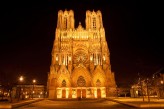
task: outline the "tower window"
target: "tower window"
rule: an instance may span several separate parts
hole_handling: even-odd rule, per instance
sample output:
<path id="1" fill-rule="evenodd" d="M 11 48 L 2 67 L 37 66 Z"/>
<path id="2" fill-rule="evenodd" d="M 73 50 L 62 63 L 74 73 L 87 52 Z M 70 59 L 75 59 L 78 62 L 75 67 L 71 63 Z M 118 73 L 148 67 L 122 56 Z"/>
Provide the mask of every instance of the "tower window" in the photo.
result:
<path id="1" fill-rule="evenodd" d="M 93 25 L 93 29 L 96 29 L 96 19 L 97 18 L 93 17 L 93 23 L 92 21 Z"/>
<path id="2" fill-rule="evenodd" d="M 64 20 L 64 27 L 66 30 L 67 26 L 67 17 L 65 15 Z"/>

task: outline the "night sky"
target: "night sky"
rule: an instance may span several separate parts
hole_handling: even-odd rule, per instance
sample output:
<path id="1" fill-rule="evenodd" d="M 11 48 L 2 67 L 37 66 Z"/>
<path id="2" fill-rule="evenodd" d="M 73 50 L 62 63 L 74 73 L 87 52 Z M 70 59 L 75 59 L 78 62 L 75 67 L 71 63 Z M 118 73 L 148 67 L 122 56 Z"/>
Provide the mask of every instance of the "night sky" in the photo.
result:
<path id="1" fill-rule="evenodd" d="M 70 9 L 74 10 L 75 20 L 75 27 L 77 27 L 79 22 L 81 22 L 83 27 L 85 27 L 85 16 L 86 10 L 100 10 L 102 13 L 103 22 L 106 34 L 106 40 L 107 40 L 110 52 L 111 67 L 113 72 L 115 72 L 116 83 L 120 86 L 129 85 L 137 81 L 138 73 L 144 77 L 148 77 L 164 66 L 164 59 L 162 34 L 162 24 L 161 20 L 162 12 L 162 8 L 161 3 L 153 2 L 145 2 L 142 0 L 117 1 L 113 2 L 105 2 L 106 0 L 81 0 L 84 2 L 74 2 L 78 0 L 61 0 L 58 3 L 57 0 L 48 0 L 44 2 L 25 1 L 18 1 L 20 2 L 12 1 L 0 2 L 0 82 L 13 82 L 17 81 L 19 76 L 22 75 L 25 77 L 25 83 L 30 83 L 34 77 L 36 80 L 37 78 L 38 84 L 46 84 L 47 79 L 47 75 L 50 69 L 51 59 L 51 53 L 53 42 L 55 38 L 55 31 L 57 24 L 57 13 L 60 9 L 64 11 L 65 9 L 70 10 Z"/>

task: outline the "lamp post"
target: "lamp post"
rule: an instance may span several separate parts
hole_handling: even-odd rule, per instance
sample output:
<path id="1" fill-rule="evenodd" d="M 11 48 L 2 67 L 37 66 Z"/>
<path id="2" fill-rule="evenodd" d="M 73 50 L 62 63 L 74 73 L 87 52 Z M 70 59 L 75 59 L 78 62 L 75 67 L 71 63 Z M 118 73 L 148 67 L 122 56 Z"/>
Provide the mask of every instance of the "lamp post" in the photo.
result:
<path id="1" fill-rule="evenodd" d="M 143 98 L 143 102 L 144 100 L 143 88 L 140 76 L 139 78 L 139 82 L 141 90 L 141 95 Z"/>
<path id="2" fill-rule="evenodd" d="M 161 97 L 164 98 L 164 81 L 162 80 L 160 81 L 161 85 Z"/>
<path id="3" fill-rule="evenodd" d="M 155 75 L 153 73 L 152 80 L 152 85 L 154 90 L 156 90 L 156 84 Z M 155 95 L 154 96 L 155 98 Z"/>
<path id="4" fill-rule="evenodd" d="M 116 97 L 118 97 L 118 88 L 116 84 Z"/>
<path id="5" fill-rule="evenodd" d="M 148 83 L 149 85 L 149 79 L 147 78 L 146 80 L 147 90 L 148 102 L 150 102 L 149 92 L 149 88 Z"/>
<path id="6" fill-rule="evenodd" d="M 36 82 L 36 80 L 34 78 L 32 81 L 33 85 L 32 92 L 32 98 L 33 100 L 34 89 L 34 85 Z"/>
<path id="7" fill-rule="evenodd" d="M 162 83 L 160 84 L 164 84 L 163 80 L 159 81 Z"/>
<path id="8" fill-rule="evenodd" d="M 22 90 L 22 85 L 21 87 L 22 84 L 21 83 L 23 82 L 24 78 L 25 77 L 21 76 L 19 78 L 20 85 L 19 92 L 18 100 L 19 102 Z"/>

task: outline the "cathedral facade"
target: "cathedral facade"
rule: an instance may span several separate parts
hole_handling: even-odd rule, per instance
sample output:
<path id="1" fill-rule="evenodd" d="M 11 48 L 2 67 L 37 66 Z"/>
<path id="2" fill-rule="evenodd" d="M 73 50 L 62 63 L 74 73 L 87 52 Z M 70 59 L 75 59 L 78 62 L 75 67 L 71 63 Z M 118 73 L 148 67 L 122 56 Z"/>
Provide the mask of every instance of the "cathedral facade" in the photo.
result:
<path id="1" fill-rule="evenodd" d="M 48 98 L 52 99 L 61 98 L 104 98 L 110 96 L 114 96 L 115 94 L 116 86 L 114 74 L 111 70 L 110 57 L 109 49 L 107 43 L 105 35 L 105 30 L 103 26 L 102 15 L 100 11 L 94 12 L 96 11 L 86 11 L 86 16 L 85 23 L 87 27 L 83 28 L 80 22 L 77 28 L 75 28 L 75 24 L 74 13 L 72 10 L 66 11 L 59 10 L 58 15 L 57 26 L 55 34 L 55 38 L 52 51 L 52 59 L 50 69 L 48 76 L 47 88 L 48 90 Z"/>

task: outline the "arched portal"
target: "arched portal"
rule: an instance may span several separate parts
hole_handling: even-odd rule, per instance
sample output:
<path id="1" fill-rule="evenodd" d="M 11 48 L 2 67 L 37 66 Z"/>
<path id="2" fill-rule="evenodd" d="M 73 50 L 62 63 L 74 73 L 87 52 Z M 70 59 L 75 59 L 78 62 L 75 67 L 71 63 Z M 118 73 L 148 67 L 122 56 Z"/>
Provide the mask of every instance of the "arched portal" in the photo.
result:
<path id="1" fill-rule="evenodd" d="M 85 67 L 81 65 L 81 66 L 76 67 L 73 72 L 72 75 L 72 83 L 73 87 L 91 87 L 91 76 L 89 72 Z"/>
<path id="2" fill-rule="evenodd" d="M 86 87 L 86 82 L 83 76 L 79 76 L 77 82 L 77 86 L 80 87 L 82 88 L 80 90 L 79 88 L 78 91 L 77 96 L 81 98 L 86 98 L 86 89 L 82 89 L 83 88 L 82 87 Z"/>

